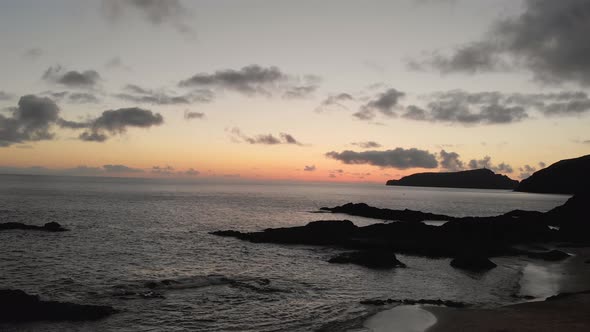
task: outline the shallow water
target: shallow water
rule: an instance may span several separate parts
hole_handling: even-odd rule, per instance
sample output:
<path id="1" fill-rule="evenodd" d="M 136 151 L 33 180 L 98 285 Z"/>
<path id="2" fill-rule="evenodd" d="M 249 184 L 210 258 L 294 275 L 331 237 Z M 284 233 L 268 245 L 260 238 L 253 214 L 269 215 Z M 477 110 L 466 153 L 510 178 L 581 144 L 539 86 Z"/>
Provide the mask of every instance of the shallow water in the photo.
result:
<path id="1" fill-rule="evenodd" d="M 380 221 L 342 215 L 308 213 L 324 206 L 333 206 L 351 202 L 364 202 L 377 207 L 419 210 L 458 216 L 473 215 L 482 216 L 499 214 L 515 209 L 546 211 L 564 202 L 568 196 L 515 193 L 508 191 L 389 187 L 380 185 L 310 184 L 228 184 L 184 183 L 160 180 L 87 178 L 36 176 L 0 176 L 0 222 L 16 221 L 34 224 L 56 221 L 69 228 L 71 232 L 57 233 L 12 231 L 0 232 L 0 287 L 21 289 L 51 299 L 111 305 L 124 311 L 102 321 L 86 323 L 40 323 L 16 326 L 4 325 L 0 329 L 71 330 L 90 329 L 108 331 L 166 330 L 239 331 L 305 331 L 334 326 L 367 314 L 373 309 L 359 304 L 360 300 L 371 298 L 449 299 L 482 305 L 511 303 L 518 291 L 523 270 L 528 262 L 507 258 L 494 259 L 499 267 L 483 275 L 472 275 L 450 268 L 449 260 L 397 255 L 409 268 L 386 271 L 374 271 L 351 265 L 330 264 L 325 261 L 340 250 L 333 248 L 256 244 L 209 235 L 210 231 L 224 229 L 251 231 L 272 227 L 294 226 L 321 219 L 350 219 L 360 226 Z"/>

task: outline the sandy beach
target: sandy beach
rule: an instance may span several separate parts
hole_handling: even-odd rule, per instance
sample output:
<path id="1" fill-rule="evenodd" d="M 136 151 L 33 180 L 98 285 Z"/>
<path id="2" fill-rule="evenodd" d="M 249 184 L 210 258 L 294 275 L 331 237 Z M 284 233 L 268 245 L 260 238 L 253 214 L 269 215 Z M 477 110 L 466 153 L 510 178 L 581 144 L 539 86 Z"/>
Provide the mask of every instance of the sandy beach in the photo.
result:
<path id="1" fill-rule="evenodd" d="M 575 256 L 569 259 L 563 266 L 563 271 L 561 272 L 559 290 L 561 294 L 557 296 L 551 297 L 544 301 L 521 303 L 497 308 L 483 309 L 458 309 L 438 307 L 424 307 L 436 316 L 436 323 L 425 331 L 430 332 L 463 331 L 532 331 L 540 332 L 547 331 L 588 331 L 590 326 L 590 315 L 588 314 L 590 306 L 590 264 L 586 263 L 590 254 L 590 248 L 571 248 L 568 252 L 575 252 Z"/>

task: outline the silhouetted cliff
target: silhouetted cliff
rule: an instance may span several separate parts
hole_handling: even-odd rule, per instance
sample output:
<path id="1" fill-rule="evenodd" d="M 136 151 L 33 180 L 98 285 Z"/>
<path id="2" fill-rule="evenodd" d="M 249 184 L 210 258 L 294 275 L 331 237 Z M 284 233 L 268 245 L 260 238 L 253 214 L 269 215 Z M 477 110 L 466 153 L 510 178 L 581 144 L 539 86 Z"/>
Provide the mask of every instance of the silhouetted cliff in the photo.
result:
<path id="1" fill-rule="evenodd" d="M 387 181 L 386 185 L 403 186 L 432 187 L 464 188 L 485 189 L 513 189 L 517 187 L 518 181 L 511 179 L 505 175 L 497 174 L 488 169 L 478 169 L 473 170 L 454 172 L 428 173 L 419 173 L 404 177 L 399 180 L 391 180 Z"/>
<path id="2" fill-rule="evenodd" d="M 572 194 L 590 191 L 590 155 L 586 155 L 578 158 L 562 160 L 546 168 L 536 172 L 528 178 L 522 181 L 516 189 L 516 191 L 527 192 L 544 193 Z"/>

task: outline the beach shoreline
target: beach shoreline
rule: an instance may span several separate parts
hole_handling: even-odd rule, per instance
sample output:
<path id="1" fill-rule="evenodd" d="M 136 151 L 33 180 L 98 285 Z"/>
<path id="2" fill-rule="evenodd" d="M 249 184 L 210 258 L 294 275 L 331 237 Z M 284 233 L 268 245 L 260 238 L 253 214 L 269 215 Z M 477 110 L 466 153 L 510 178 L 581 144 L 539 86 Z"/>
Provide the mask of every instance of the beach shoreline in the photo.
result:
<path id="1" fill-rule="evenodd" d="M 586 331 L 590 323 L 590 316 L 587 311 L 590 306 L 590 264 L 586 263 L 590 254 L 590 248 L 563 248 L 567 251 L 575 254 L 564 263 L 559 280 L 559 293 L 544 300 L 535 299 L 531 301 L 493 308 L 471 308 L 463 309 L 429 306 L 423 308 L 436 316 L 436 323 L 424 331 L 429 332 L 468 331 Z"/>

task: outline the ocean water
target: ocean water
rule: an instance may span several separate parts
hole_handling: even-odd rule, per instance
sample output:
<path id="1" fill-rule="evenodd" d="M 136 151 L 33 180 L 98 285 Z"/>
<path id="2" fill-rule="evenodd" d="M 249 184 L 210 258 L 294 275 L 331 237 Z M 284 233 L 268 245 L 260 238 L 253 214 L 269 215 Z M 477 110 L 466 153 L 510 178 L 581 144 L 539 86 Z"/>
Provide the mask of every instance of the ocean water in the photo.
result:
<path id="1" fill-rule="evenodd" d="M 528 295 L 523 284 L 533 271 L 545 271 L 528 261 L 512 258 L 495 258 L 499 267 L 483 275 L 473 275 L 450 268 L 449 260 L 397 255 L 409 268 L 386 271 L 376 271 L 353 265 L 328 264 L 327 259 L 342 250 L 331 248 L 251 243 L 209 235 L 209 231 L 229 229 L 256 231 L 271 227 L 295 226 L 322 219 L 349 219 L 361 226 L 381 221 L 341 215 L 309 213 L 323 206 L 333 206 L 351 202 L 364 202 L 377 207 L 418 210 L 460 216 L 470 215 L 483 216 L 500 214 L 515 209 L 546 211 L 565 202 L 569 196 L 516 193 L 508 191 L 389 187 L 369 184 L 247 183 L 192 183 L 162 180 L 0 175 L 0 222 L 15 221 L 40 225 L 53 220 L 72 230 L 63 234 L 28 231 L 0 231 L 0 288 L 15 288 L 39 295 L 46 299 L 110 305 L 123 311 L 101 321 L 82 323 L 41 323 L 14 325 L 0 325 L 0 330 L 68 331 L 89 330 L 112 331 L 277 331 L 344 330 L 375 312 L 375 308 L 359 304 L 360 300 L 375 298 L 444 299 L 462 301 L 481 306 L 488 306 L 516 302 L 514 295 Z"/>

